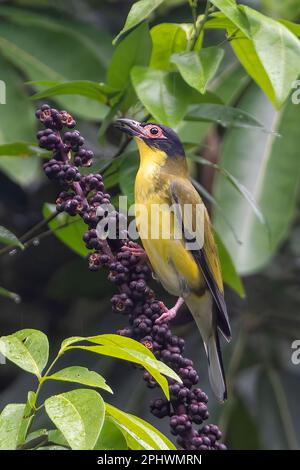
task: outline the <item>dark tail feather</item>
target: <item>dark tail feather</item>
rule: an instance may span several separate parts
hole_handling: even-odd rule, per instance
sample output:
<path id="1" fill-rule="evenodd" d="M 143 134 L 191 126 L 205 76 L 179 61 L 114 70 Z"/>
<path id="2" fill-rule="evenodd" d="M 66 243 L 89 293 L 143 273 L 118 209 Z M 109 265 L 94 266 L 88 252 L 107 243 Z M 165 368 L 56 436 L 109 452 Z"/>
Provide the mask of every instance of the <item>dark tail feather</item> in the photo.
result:
<path id="1" fill-rule="evenodd" d="M 225 376 L 220 345 L 218 333 L 216 330 L 215 334 L 211 336 L 206 344 L 206 349 L 208 361 L 209 377 L 212 389 L 217 399 L 222 402 L 226 400 L 227 396 L 227 392 Z"/>

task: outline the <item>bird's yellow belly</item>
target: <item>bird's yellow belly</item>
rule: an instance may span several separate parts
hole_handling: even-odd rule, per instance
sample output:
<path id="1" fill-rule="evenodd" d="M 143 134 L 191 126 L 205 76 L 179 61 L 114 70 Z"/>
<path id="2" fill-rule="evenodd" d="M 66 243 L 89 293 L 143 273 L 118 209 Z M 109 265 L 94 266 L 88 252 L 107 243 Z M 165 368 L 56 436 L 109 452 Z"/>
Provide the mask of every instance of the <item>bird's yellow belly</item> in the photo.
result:
<path id="1" fill-rule="evenodd" d="M 153 269 L 156 275 L 166 290 L 171 294 L 185 297 L 192 290 L 199 290 L 203 284 L 203 279 L 198 267 L 191 253 L 185 248 L 184 241 L 180 239 L 176 239 L 176 223 L 174 226 L 174 214 L 166 202 L 162 207 L 161 196 L 155 194 L 147 198 L 147 202 L 141 203 L 136 209 L 136 220 L 137 226 L 143 245 Z"/>

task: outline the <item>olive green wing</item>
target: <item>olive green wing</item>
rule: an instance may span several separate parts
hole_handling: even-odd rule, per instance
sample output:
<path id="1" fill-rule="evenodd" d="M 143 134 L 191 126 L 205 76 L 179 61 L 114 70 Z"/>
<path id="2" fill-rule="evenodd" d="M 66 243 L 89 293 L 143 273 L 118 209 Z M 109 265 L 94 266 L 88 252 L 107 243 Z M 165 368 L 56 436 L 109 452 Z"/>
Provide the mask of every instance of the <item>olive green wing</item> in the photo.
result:
<path id="1" fill-rule="evenodd" d="M 215 243 L 209 216 L 200 196 L 190 181 L 182 178 L 175 178 L 170 184 L 170 194 L 172 203 L 175 204 L 175 214 L 178 222 L 181 227 L 183 236 L 189 247 L 192 241 L 192 247 L 191 252 L 200 269 L 213 298 L 216 309 L 217 326 L 228 341 L 231 336 L 231 330 L 225 301 L 223 291 L 223 284 L 219 259 L 217 248 Z M 202 226 L 199 226 L 199 220 L 202 220 Z M 189 204 L 188 210 L 183 206 Z M 195 238 L 191 234 L 196 234 Z M 200 218 L 199 211 L 201 212 Z"/>

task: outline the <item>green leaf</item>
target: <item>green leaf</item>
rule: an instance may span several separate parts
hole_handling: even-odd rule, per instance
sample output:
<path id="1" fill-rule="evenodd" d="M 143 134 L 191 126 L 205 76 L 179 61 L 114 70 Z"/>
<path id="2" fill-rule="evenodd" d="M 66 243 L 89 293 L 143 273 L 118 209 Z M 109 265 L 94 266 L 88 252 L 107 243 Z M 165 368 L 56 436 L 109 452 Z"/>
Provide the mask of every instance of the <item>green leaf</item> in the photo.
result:
<path id="1" fill-rule="evenodd" d="M 142 67 L 134 67 L 131 74 L 132 81 L 137 94 L 142 103 L 158 122 L 172 127 L 179 123 L 183 118 L 187 110 L 188 104 L 187 93 L 189 92 L 189 88 L 181 78 L 180 74 Z"/>
<path id="2" fill-rule="evenodd" d="M 131 8 L 126 20 L 125 24 L 122 29 L 117 36 L 113 39 L 113 44 L 115 44 L 122 34 L 133 28 L 146 19 L 150 16 L 152 12 L 162 4 L 166 0 L 141 0 L 134 3 Z"/>
<path id="3" fill-rule="evenodd" d="M 14 143 L 0 145 L 0 156 L 10 156 L 27 157 L 36 156 L 44 158 L 49 156 L 49 152 L 43 150 L 37 147 L 34 143 L 24 142 L 12 142 Z"/>
<path id="4" fill-rule="evenodd" d="M 263 448 L 260 435 L 260 431 L 259 420 L 255 421 L 248 403 L 245 403 L 240 397 L 236 397 L 233 402 L 230 418 L 229 428 L 227 432 L 227 438 L 231 445 L 236 450 L 260 450 Z"/>
<path id="5" fill-rule="evenodd" d="M 67 447 L 68 445 L 68 443 L 65 438 L 61 431 L 57 429 L 53 429 L 55 430 L 49 430 L 48 433 L 48 442 L 58 445 Z"/>
<path id="6" fill-rule="evenodd" d="M 106 403 L 105 405 L 107 414 L 111 417 L 113 422 L 123 431 L 131 437 L 133 441 L 137 443 L 141 447 L 146 450 L 176 450 L 176 449 L 172 442 L 156 429 L 154 427 L 143 420 L 131 414 L 126 413 Z"/>
<path id="7" fill-rule="evenodd" d="M 15 302 L 18 303 L 20 303 L 21 299 L 19 295 L 16 293 L 10 291 L 5 288 L 1 287 L 0 288 L 0 296 L 4 297 L 9 298 Z"/>
<path id="8" fill-rule="evenodd" d="M 97 442 L 93 450 L 110 450 L 108 451 L 117 450 L 127 450 L 128 448 L 123 432 L 120 429 L 113 421 L 113 420 L 108 417 L 106 417 L 100 434 Z"/>
<path id="9" fill-rule="evenodd" d="M 22 250 L 24 247 L 24 246 L 15 235 L 6 228 L 2 226 L 0 226 L 0 244 L 16 246 L 20 247 Z"/>
<path id="10" fill-rule="evenodd" d="M 300 41 L 284 26 L 278 22 L 265 16 L 258 12 L 247 7 L 243 6 L 242 8 L 248 19 L 250 27 L 251 41 L 247 40 L 244 36 L 239 33 L 236 38 L 231 40 L 231 44 L 237 56 L 249 74 L 265 92 L 276 108 L 281 108 L 289 95 L 293 84 L 300 74 Z"/>
<path id="11" fill-rule="evenodd" d="M 32 391 L 29 391 L 27 395 L 27 405 L 28 405 L 30 409 L 34 409 L 36 401 L 36 393 Z"/>
<path id="12" fill-rule="evenodd" d="M 50 445 L 48 446 L 43 446 L 36 449 L 36 450 L 41 451 L 53 451 L 66 450 L 70 450 L 63 446 L 54 445 Z"/>
<path id="13" fill-rule="evenodd" d="M 0 352 L 8 359 L 23 369 L 40 377 L 43 370 L 47 364 L 49 352 L 49 345 L 47 337 L 45 334 L 38 330 L 30 329 L 24 329 L 16 332 L 16 333 L 6 336 L 2 336 L 0 339 Z"/>
<path id="14" fill-rule="evenodd" d="M 98 81 L 104 78 L 104 69 L 103 64 L 96 49 L 101 50 L 101 41 L 96 47 L 90 48 L 92 42 L 86 36 L 79 33 L 80 25 L 76 22 L 67 22 L 54 28 L 48 17 L 44 17 L 44 24 L 19 24 L 17 28 L 12 26 L 8 21 L 1 22 L 0 49 L 5 57 L 15 65 L 30 80 L 47 80 L 58 81 L 79 80 L 93 80 Z M 54 99 L 64 108 L 80 117 L 92 120 L 99 121 L 107 109 L 105 105 L 82 96 L 75 95 L 71 96 L 58 96 Z M 4 80 L 7 84 L 13 82 Z M 23 138 L 19 135 L 18 139 Z M 32 116 L 34 122 L 34 114 Z"/>
<path id="15" fill-rule="evenodd" d="M 98 335 L 98 336 L 83 338 L 73 338 L 65 340 L 63 348 L 64 350 L 81 349 L 103 355 L 117 358 L 142 365 L 152 376 L 158 383 L 161 387 L 167 398 L 169 399 L 169 392 L 168 383 L 164 376 L 170 377 L 179 382 L 181 382 L 180 377 L 171 369 L 163 363 L 157 360 L 151 351 L 137 341 L 117 335 Z M 101 346 L 66 346 L 82 340 L 88 341 Z"/>
<path id="16" fill-rule="evenodd" d="M 79 389 L 53 396 L 49 398 L 45 401 L 45 408 L 48 415 L 55 425 L 62 433 L 73 450 L 89 450 L 93 449 L 97 441 L 104 421 L 105 411 L 104 403 L 100 395 L 95 390 L 82 389 Z"/>
<path id="17" fill-rule="evenodd" d="M 74 382 L 89 386 L 94 387 L 100 388 L 113 393 L 112 389 L 106 384 L 106 380 L 99 374 L 93 371 L 91 371 L 84 367 L 78 366 L 72 366 L 63 369 L 49 376 L 47 376 L 46 380 L 54 380 L 70 382 Z"/>
<path id="18" fill-rule="evenodd" d="M 75 337 L 70 337 L 65 339 L 61 344 L 60 352 L 62 352 L 70 345 L 77 342 L 85 340 L 85 338 L 84 337 L 74 336 Z"/>
<path id="19" fill-rule="evenodd" d="M 61 15 L 57 15 L 57 11 L 55 9 L 44 14 L 28 9 L 6 5 L 2 5 L 0 15 L 17 25 L 22 26 L 26 26 L 33 29 L 36 27 L 41 28 L 45 31 L 47 36 L 48 31 L 52 33 L 54 43 L 56 40 L 55 35 L 66 34 L 74 39 L 76 44 L 76 49 L 81 55 L 81 48 L 83 45 L 86 52 L 94 62 L 99 74 L 103 76 L 106 65 L 111 55 L 112 46 L 111 45 L 111 38 L 107 33 L 105 29 L 96 27 L 90 22 L 86 22 L 76 21 L 73 17 L 70 21 Z M 67 70 L 74 70 L 73 59 L 70 64 L 63 64 Z M 47 56 L 48 62 L 57 60 L 57 58 Z M 74 52 L 70 50 L 70 58 Z M 49 48 L 54 45 L 53 44 L 49 44 Z M 41 42 L 45 39 L 41 37 Z M 62 48 L 65 46 L 62 43 Z"/>
<path id="20" fill-rule="evenodd" d="M 58 239 L 75 252 L 81 256 L 86 257 L 89 252 L 86 248 L 83 241 L 82 237 L 86 230 L 86 226 L 82 220 L 79 216 L 72 217 L 64 213 L 61 213 L 54 219 L 48 224 L 50 228 Z M 55 206 L 46 202 L 43 207 L 43 214 L 45 219 L 55 212 Z"/>
<path id="21" fill-rule="evenodd" d="M 20 440 L 20 433 L 22 433 L 23 420 L 26 404 L 10 404 L 5 407 L 1 413 L 0 418 L 0 450 L 16 450 L 19 444 Z"/>
<path id="22" fill-rule="evenodd" d="M 22 446 L 22 450 L 27 449 L 31 449 L 35 448 L 39 445 L 46 444 L 48 441 L 48 433 L 47 429 L 42 428 L 32 432 L 28 434 L 24 443 Z"/>
<path id="23" fill-rule="evenodd" d="M 168 383 L 166 379 L 157 370 L 155 361 L 142 353 L 110 345 L 105 346 L 71 346 L 67 348 L 67 350 L 76 349 L 80 349 L 96 353 L 102 355 L 106 356 L 113 357 L 138 364 L 143 366 L 152 376 L 155 379 L 162 389 L 167 398 L 169 399 L 169 394 Z"/>
<path id="24" fill-rule="evenodd" d="M 224 50 L 213 46 L 214 47 L 202 48 L 200 52 L 193 51 L 189 52 L 185 52 L 178 54 L 173 54 L 170 61 L 175 64 L 184 80 L 191 86 L 203 94 L 206 92 L 206 89 L 209 82 L 215 75 L 219 67 L 224 55 Z"/>
<path id="25" fill-rule="evenodd" d="M 279 22 L 285 26 L 287 28 L 294 34 L 298 37 L 300 37 L 300 24 L 295 23 L 287 20 L 279 20 Z"/>
<path id="26" fill-rule="evenodd" d="M 98 83 L 86 80 L 84 81 L 77 81 L 73 80 L 75 81 L 70 81 L 61 83 L 57 82 L 52 82 L 56 84 L 51 86 L 50 87 L 35 94 L 31 97 L 35 100 L 59 95 L 78 95 L 87 97 L 92 100 L 102 103 L 107 103 L 107 96 L 111 96 L 115 95 L 118 91 L 113 89 L 102 83 Z M 28 82 L 28 84 L 35 85 L 41 85 L 46 82 L 40 81 L 36 81 L 34 82 Z"/>
<path id="27" fill-rule="evenodd" d="M 265 130 L 264 125 L 260 122 L 251 114 L 241 109 L 217 104 L 201 104 L 190 106 L 184 120 L 191 121 L 196 121 L 213 122 L 224 127 L 243 128 L 257 128 Z"/>
<path id="28" fill-rule="evenodd" d="M 211 0 L 211 3 L 219 9 L 234 25 L 236 27 L 243 32 L 245 36 L 249 38 L 251 35 L 249 28 L 248 18 L 242 8 L 237 5 L 235 0 Z"/>
<path id="29" fill-rule="evenodd" d="M 222 271 L 222 277 L 225 283 L 233 289 L 240 297 L 244 298 L 246 294 L 241 278 L 237 272 L 232 259 L 222 240 L 220 236 L 216 232 L 214 233 L 216 244 L 217 242 L 218 251 L 220 259 Z"/>
<path id="30" fill-rule="evenodd" d="M 161 373 L 171 378 L 180 383 L 182 382 L 181 379 L 172 369 L 162 362 L 157 360 L 153 353 L 141 343 L 135 340 L 120 335 L 110 334 L 102 334 L 104 335 L 99 335 L 85 338 L 86 340 L 97 344 L 117 346 L 121 348 L 125 349 L 131 353 L 129 354 L 136 354 L 138 359 L 143 356 L 148 356 L 147 363 L 152 365 Z"/>
<path id="31" fill-rule="evenodd" d="M 131 69 L 135 66 L 139 66 L 148 65 L 150 59 L 152 46 L 148 26 L 145 22 L 129 34 L 126 37 L 116 48 L 113 55 L 107 74 L 107 81 L 110 86 L 116 89 L 123 90 L 128 84 L 130 80 L 130 75 Z"/>
<path id="32" fill-rule="evenodd" d="M 266 134 L 252 130 L 230 130 L 225 139 L 221 157 L 221 166 L 231 173 L 247 190 L 251 194 L 256 206 L 260 207 L 268 226 L 269 232 L 261 225 L 248 202 L 240 197 L 237 193 L 231 182 L 217 175 L 216 180 L 215 196 L 220 202 L 223 214 L 230 220 L 242 243 L 238 245 L 230 232 L 225 228 L 224 223 L 219 214 L 215 213 L 215 225 L 232 257 L 239 272 L 244 274 L 258 271 L 269 261 L 287 235 L 296 208 L 297 194 L 299 186 L 300 170 L 298 162 L 298 124 L 300 116 L 300 108 L 289 102 L 281 112 L 276 113 L 259 90 L 253 86 L 249 90 L 240 104 L 241 108 L 256 115 L 265 126 L 280 134 L 281 138 L 274 134 Z"/>
<path id="33" fill-rule="evenodd" d="M 0 55 L 1 80 L 6 84 L 5 95 L 6 93 L 6 105 L 0 105 L 0 171 L 6 174 L 11 180 L 24 187 L 30 186 L 41 174 L 39 159 L 34 156 L 35 152 L 32 152 L 30 158 L 23 158 L 12 156 L 12 150 L 9 145 L 15 145 L 15 142 L 30 140 L 34 141 L 35 127 L 35 121 L 33 108 L 25 92 L 22 80 L 19 75 L 11 65 Z M 22 119 L 16 119 L 16 116 L 22 116 Z M 8 153 L 5 154 L 6 149 Z"/>
<path id="34" fill-rule="evenodd" d="M 177 53 L 185 51 L 187 49 L 188 41 L 187 34 L 183 27 L 179 24 L 165 23 L 161 23 L 151 28 L 150 32 L 153 45 L 151 58 L 150 67 L 162 70 L 171 70 L 174 68 L 170 62 L 171 55 Z"/>

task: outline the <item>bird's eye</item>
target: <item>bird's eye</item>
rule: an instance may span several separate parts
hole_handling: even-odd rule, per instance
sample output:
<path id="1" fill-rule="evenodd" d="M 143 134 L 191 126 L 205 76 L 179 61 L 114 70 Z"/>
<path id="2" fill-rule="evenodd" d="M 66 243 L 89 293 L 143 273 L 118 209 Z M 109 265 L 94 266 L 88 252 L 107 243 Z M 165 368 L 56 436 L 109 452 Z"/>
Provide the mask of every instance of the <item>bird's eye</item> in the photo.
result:
<path id="1" fill-rule="evenodd" d="M 150 133 L 153 135 L 157 135 L 158 133 L 158 129 L 156 127 L 152 127 L 150 130 Z"/>

